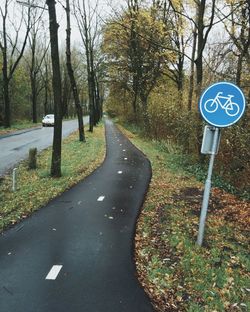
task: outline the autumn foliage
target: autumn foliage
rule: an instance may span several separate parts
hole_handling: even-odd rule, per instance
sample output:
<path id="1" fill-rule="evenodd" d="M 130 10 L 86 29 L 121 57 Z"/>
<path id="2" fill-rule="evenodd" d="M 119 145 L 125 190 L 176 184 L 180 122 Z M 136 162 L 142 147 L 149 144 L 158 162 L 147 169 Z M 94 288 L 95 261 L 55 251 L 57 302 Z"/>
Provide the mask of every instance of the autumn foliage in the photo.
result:
<path id="1" fill-rule="evenodd" d="M 147 156 L 152 163 L 153 175 L 148 193 L 138 222 L 135 240 L 136 262 L 139 280 L 159 312 L 178 311 L 248 311 L 250 304 L 248 299 L 249 291 L 249 256 L 250 203 L 217 188 L 213 188 L 209 204 L 208 218 L 206 224 L 204 245 L 201 249 L 196 244 L 200 211 L 203 194 L 204 185 L 198 182 L 173 161 L 176 156 L 174 151 L 167 152 L 162 150 L 161 146 L 158 142 L 141 139 L 137 135 L 126 132 L 132 140 Z"/>
<path id="2" fill-rule="evenodd" d="M 247 15 L 250 11 L 249 1 L 234 1 L 226 2 L 225 5 L 230 13 L 226 18 L 218 2 L 217 7 L 214 1 L 201 1 L 197 2 L 183 1 L 155 1 L 148 6 L 143 2 L 130 0 L 122 14 L 111 19 L 104 30 L 103 51 L 109 61 L 107 69 L 109 77 L 109 95 L 106 102 L 106 108 L 110 115 L 117 117 L 121 120 L 140 127 L 149 138 L 178 145 L 182 153 L 186 154 L 192 164 L 204 164 L 204 159 L 200 153 L 204 125 L 198 110 L 198 101 L 201 92 L 212 83 L 221 80 L 231 81 L 241 86 L 248 102 L 250 98 L 249 77 L 250 64 L 249 53 L 250 40 L 248 35 L 249 23 Z M 250 175 L 250 141 L 249 110 L 247 109 L 245 115 L 237 125 L 226 129 L 222 129 L 222 139 L 218 156 L 216 162 L 215 172 L 227 185 L 227 189 L 248 198 L 250 193 L 249 183 Z M 217 23 L 221 19 L 220 29 L 226 32 L 230 38 L 227 42 L 211 43 L 205 35 L 209 35 L 212 28 L 218 29 Z M 201 58 L 199 49 L 207 56 Z M 194 22 L 199 17 L 199 24 Z M 191 55 L 192 47 L 195 58 Z M 202 5 L 204 10 L 202 16 Z"/>

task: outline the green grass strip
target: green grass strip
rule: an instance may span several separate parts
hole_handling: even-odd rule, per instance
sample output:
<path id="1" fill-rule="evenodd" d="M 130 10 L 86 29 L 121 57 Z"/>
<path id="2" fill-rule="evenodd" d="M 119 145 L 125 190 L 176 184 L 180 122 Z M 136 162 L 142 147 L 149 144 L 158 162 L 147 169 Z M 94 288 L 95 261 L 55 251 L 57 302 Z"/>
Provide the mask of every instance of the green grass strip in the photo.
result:
<path id="1" fill-rule="evenodd" d="M 79 142 L 78 137 L 78 133 L 74 133 L 67 138 L 63 140 L 62 149 L 62 178 L 50 178 L 51 152 L 51 147 L 38 154 L 37 161 L 38 166 L 36 170 L 28 170 L 27 160 L 19 164 L 17 171 L 17 192 L 12 192 L 12 176 L 7 174 L 0 183 L 0 232 L 30 215 L 34 211 L 47 204 L 52 199 L 71 187 L 88 175 L 102 163 L 105 155 L 105 148 L 104 125 L 99 125 L 92 134 L 86 131 L 86 143 Z"/>

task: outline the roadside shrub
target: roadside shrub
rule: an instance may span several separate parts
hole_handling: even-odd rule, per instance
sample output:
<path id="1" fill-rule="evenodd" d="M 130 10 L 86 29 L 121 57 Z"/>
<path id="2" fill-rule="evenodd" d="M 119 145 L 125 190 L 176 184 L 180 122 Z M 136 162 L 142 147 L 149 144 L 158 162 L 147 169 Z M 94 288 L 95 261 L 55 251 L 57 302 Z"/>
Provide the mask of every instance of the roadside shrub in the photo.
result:
<path id="1" fill-rule="evenodd" d="M 219 174 L 228 182 L 245 193 L 250 197 L 250 187 L 249 183 L 250 175 L 250 148 L 249 150 L 250 142 L 250 127 L 243 120 L 237 124 L 222 131 L 222 139 L 219 153 L 217 157 L 216 164 L 216 169 Z"/>

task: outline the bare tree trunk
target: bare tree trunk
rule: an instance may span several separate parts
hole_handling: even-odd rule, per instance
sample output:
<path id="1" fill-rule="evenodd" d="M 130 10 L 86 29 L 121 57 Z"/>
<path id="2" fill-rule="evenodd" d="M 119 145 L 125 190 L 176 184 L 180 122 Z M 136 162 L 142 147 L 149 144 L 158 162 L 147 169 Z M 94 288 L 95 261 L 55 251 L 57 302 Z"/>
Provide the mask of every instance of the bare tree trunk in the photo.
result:
<path id="1" fill-rule="evenodd" d="M 243 60 L 243 56 L 241 53 L 238 57 L 237 64 L 236 79 L 236 83 L 240 88 L 241 83 L 242 67 Z"/>
<path id="2" fill-rule="evenodd" d="M 215 13 L 215 0 L 212 0 L 211 11 L 210 17 L 208 25 L 205 25 L 205 21 L 204 19 L 206 7 L 206 0 L 201 0 L 196 2 L 197 8 L 196 18 L 197 20 L 197 56 L 195 61 L 196 69 L 196 88 L 195 92 L 196 98 L 197 103 L 201 95 L 202 90 L 203 76 L 203 54 L 207 41 L 209 33 L 211 30 L 213 25 Z M 198 141 L 197 148 L 197 152 L 200 158 L 200 162 L 204 160 L 204 157 L 200 153 L 202 138 L 202 121 L 200 118 L 197 125 L 197 135 Z"/>
<path id="3" fill-rule="evenodd" d="M 66 68 L 63 73 L 62 90 L 62 116 L 64 117 L 68 117 L 69 115 L 69 100 L 71 96 L 71 87 L 69 87 L 69 76 Z"/>
<path id="4" fill-rule="evenodd" d="M 195 61 L 196 67 L 196 100 L 198 100 L 201 94 L 203 78 L 203 52 L 205 48 L 207 42 L 208 36 L 212 28 L 214 20 L 215 12 L 215 0 L 212 0 L 211 11 L 210 17 L 208 25 L 205 25 L 204 16 L 205 16 L 206 4 L 206 0 L 199 0 L 201 1 L 197 1 L 197 40 L 198 38 L 197 47 L 197 57 Z M 206 32 L 205 30 L 206 27 Z"/>
<path id="5" fill-rule="evenodd" d="M 45 71 L 44 86 L 45 90 L 44 107 L 44 114 L 47 115 L 49 111 L 48 110 L 48 95 L 49 83 L 49 79 L 48 66 L 46 62 L 45 63 Z"/>
<path id="6" fill-rule="evenodd" d="M 39 93 L 44 87 L 43 88 L 39 88 L 39 73 L 41 73 L 41 70 L 42 64 L 46 56 L 48 49 L 49 46 L 45 47 L 37 46 L 38 41 L 37 40 L 39 25 L 38 25 L 37 29 L 35 29 L 29 39 L 30 46 L 31 50 L 31 64 L 28 63 L 30 79 L 31 90 L 32 110 L 32 119 L 33 123 L 37 123 L 37 109 L 38 101 L 37 101 Z M 39 18 L 40 20 L 42 15 L 41 14 Z M 44 91 L 47 92 L 47 90 Z"/>
<path id="7" fill-rule="evenodd" d="M 188 111 L 191 111 L 192 109 L 193 94 L 194 88 L 194 74 L 195 56 L 197 40 L 197 34 L 196 27 L 193 33 L 193 44 L 192 51 L 191 62 L 191 66 L 189 86 L 188 103 Z"/>
<path id="8" fill-rule="evenodd" d="M 91 46 L 90 49 L 90 63 L 91 81 L 91 86 L 92 90 L 91 90 L 93 98 L 93 119 L 94 125 L 95 127 L 98 123 L 100 119 L 99 118 L 99 104 L 97 94 L 97 81 L 96 70 L 94 64 L 94 55 L 93 46 Z"/>
<path id="9" fill-rule="evenodd" d="M 11 126 L 11 112 L 10 107 L 9 88 L 8 70 L 7 65 L 7 59 L 6 50 L 5 53 L 3 55 L 3 64 L 2 68 L 3 76 L 3 90 L 4 108 L 4 127 L 6 128 Z"/>
<path id="10" fill-rule="evenodd" d="M 4 109 L 4 127 L 6 128 L 11 126 L 11 112 L 10 108 L 9 87 L 8 69 L 7 52 L 7 41 L 6 24 L 7 12 L 8 8 L 6 0 L 5 7 L 5 14 L 2 13 L 3 23 L 3 45 L 1 42 L 1 46 L 3 61 L 2 69 L 3 77 L 3 89 Z"/>
<path id="11" fill-rule="evenodd" d="M 129 43 L 129 50 L 133 74 L 132 91 L 133 89 L 133 98 L 132 105 L 136 124 L 138 121 L 138 105 L 139 91 L 138 62 L 137 60 L 139 59 L 137 55 L 138 47 L 138 40 L 137 36 L 138 36 L 136 29 L 136 16 L 139 10 L 139 7 L 137 1 L 136 1 L 130 0 L 132 1 L 128 1 L 128 8 L 131 20 L 130 38 Z"/>
<path id="12" fill-rule="evenodd" d="M 205 29 L 204 22 L 204 16 L 205 10 L 206 0 L 201 0 L 199 4 L 198 3 L 197 14 L 197 22 L 198 28 L 197 26 L 198 38 L 198 46 L 197 57 L 195 61 L 196 67 L 196 99 L 197 101 L 200 96 L 202 87 L 203 73 L 203 57 L 204 43 L 205 45 L 204 38 L 204 27 Z"/>
<path id="13" fill-rule="evenodd" d="M 87 67 L 88 85 L 89 104 L 89 131 L 92 132 L 93 132 L 94 122 L 94 98 L 92 82 L 92 77 L 90 61 L 90 56 L 88 40 L 86 40 L 86 49 Z"/>
<path id="14" fill-rule="evenodd" d="M 183 106 L 183 86 L 184 72 L 183 70 L 184 60 L 182 56 L 183 55 L 179 55 L 179 60 L 177 65 L 178 69 L 178 79 L 177 83 L 178 93 L 178 105 L 181 110 Z"/>
<path id="15" fill-rule="evenodd" d="M 68 73 L 70 80 L 72 90 L 78 119 L 79 129 L 79 141 L 81 141 L 85 142 L 85 137 L 83 119 L 82 106 L 81 108 L 79 94 L 76 82 L 74 75 L 74 72 L 72 67 L 71 56 L 71 49 L 70 42 L 71 32 L 70 15 L 70 11 L 69 0 L 66 0 L 66 7 L 67 23 L 67 27 L 66 34 L 67 32 L 66 43 L 66 47 L 67 67 Z"/>
<path id="16" fill-rule="evenodd" d="M 50 33 L 51 53 L 52 63 L 53 77 L 52 81 L 53 85 L 54 101 L 54 106 L 55 120 L 53 142 L 52 160 L 51 167 L 51 177 L 61 177 L 61 153 L 62 131 L 62 96 L 61 77 L 59 56 L 58 41 L 58 29 L 59 25 L 57 24 L 55 4 L 55 0 L 47 0 L 46 2 L 48 6 L 50 23 Z"/>
<path id="17" fill-rule="evenodd" d="M 36 76 L 35 78 L 32 74 L 30 78 L 31 82 L 31 87 L 32 95 L 31 93 L 32 105 L 32 119 L 33 123 L 37 123 L 37 95 L 36 80 Z"/>
<path id="18" fill-rule="evenodd" d="M 148 112 L 148 96 L 144 95 L 146 94 L 141 93 L 140 96 L 140 98 L 142 106 L 142 112 L 143 122 L 144 130 L 147 135 L 150 135 L 150 124 Z"/>

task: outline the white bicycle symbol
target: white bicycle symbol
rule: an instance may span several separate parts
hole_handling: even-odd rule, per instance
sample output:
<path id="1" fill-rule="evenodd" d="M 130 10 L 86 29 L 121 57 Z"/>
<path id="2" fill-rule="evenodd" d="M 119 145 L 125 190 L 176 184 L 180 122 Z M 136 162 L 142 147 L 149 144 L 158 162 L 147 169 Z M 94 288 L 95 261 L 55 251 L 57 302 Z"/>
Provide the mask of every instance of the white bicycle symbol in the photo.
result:
<path id="1" fill-rule="evenodd" d="M 209 113 L 213 113 L 216 112 L 220 104 L 220 106 L 223 110 L 224 109 L 227 115 L 233 117 L 231 116 L 235 116 L 239 113 L 240 109 L 239 105 L 231 100 L 234 96 L 232 95 L 224 96 L 220 95 L 224 93 L 219 91 L 214 99 L 209 99 L 205 102 L 204 106 L 205 110 Z M 220 99 L 225 100 L 226 100 L 224 104 L 221 103 Z"/>

